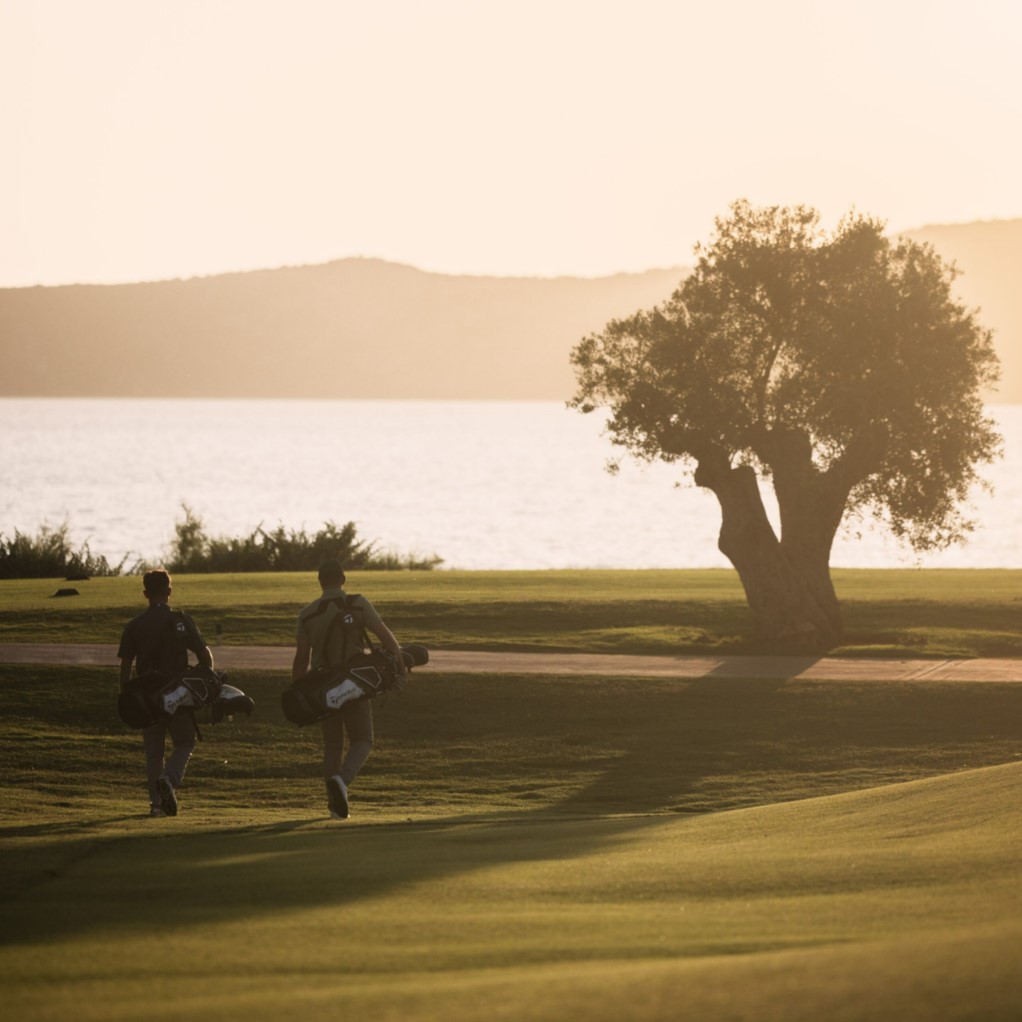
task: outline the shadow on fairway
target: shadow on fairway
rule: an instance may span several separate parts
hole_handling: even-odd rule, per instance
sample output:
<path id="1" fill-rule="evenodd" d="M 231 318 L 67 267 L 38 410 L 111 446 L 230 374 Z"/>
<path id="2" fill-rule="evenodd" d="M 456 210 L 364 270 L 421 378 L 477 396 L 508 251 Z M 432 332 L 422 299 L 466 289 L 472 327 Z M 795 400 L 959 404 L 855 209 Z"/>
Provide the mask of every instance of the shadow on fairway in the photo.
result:
<path id="1" fill-rule="evenodd" d="M 10 826 L 0 826 L 0 840 L 22 837 L 63 836 L 72 836 L 101 831 L 104 827 L 145 819 L 144 814 L 136 813 L 107 816 L 94 816 L 82 819 L 34 824 L 18 824 Z"/>
<path id="2" fill-rule="evenodd" d="M 4 905 L 7 918 L 0 941 L 23 944 L 104 931 L 151 933 L 152 919 L 158 918 L 161 932 L 170 937 L 174 931 L 309 909 L 343 909 L 403 887 L 425 885 L 512 863 L 570 860 L 602 848 L 642 828 L 663 826 L 664 817 L 596 819 L 513 818 L 497 814 L 419 823 L 352 826 L 301 821 L 211 833 L 168 836 L 158 840 L 110 842 L 89 849 L 31 892 L 31 899 L 17 898 Z"/>

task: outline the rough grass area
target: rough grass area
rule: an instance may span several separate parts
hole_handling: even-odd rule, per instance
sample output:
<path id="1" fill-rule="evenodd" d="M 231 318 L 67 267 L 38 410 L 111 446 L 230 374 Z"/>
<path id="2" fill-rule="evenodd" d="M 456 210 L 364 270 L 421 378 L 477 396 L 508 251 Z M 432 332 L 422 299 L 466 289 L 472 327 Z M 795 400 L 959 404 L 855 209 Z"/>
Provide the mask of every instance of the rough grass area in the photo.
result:
<path id="1" fill-rule="evenodd" d="M 387 1020 L 721 1020 L 1014 1019 L 1022 996 L 1016 954 L 1022 908 L 1019 872 L 1022 685 L 882 684 L 638 680 L 625 678 L 429 677 L 377 709 L 377 750 L 352 793 L 352 820 L 328 821 L 317 768 L 318 734 L 289 726 L 276 706 L 283 675 L 240 672 L 233 680 L 258 700 L 255 717 L 205 729 L 175 819 L 146 819 L 139 736 L 116 722 L 114 670 L 0 667 L 0 981 L 6 1018 L 40 1020 L 332 1020 L 346 1015 Z"/>
<path id="2" fill-rule="evenodd" d="M 820 682 L 710 678 L 697 679 L 563 678 L 548 676 L 441 676 L 415 675 L 407 690 L 375 704 L 376 747 L 353 795 L 361 817 L 429 819 L 469 813 L 694 813 L 810 797 L 1022 759 L 1022 686 L 1008 683 Z M 0 821 L 34 817 L 37 798 L 57 817 L 73 816 L 80 799 L 127 800 L 128 812 L 145 808 L 140 736 L 116 717 L 117 669 L 0 666 L 1 774 L 6 790 Z M 216 815 L 249 805 L 314 817 L 324 812 L 318 727 L 299 729 L 285 720 L 278 705 L 286 674 L 248 671 L 230 675 L 257 702 L 254 716 L 203 728 L 182 795 L 191 812 Z"/>
<path id="3" fill-rule="evenodd" d="M 635 653 L 762 653 L 753 638 L 753 624 L 735 573 L 718 571 L 352 572 L 347 589 L 368 594 L 401 639 L 454 649 L 538 651 L 547 650 Z M 1022 656 L 1022 571 L 969 571 L 835 571 L 834 582 L 844 607 L 846 635 L 836 655 L 937 657 Z M 72 584 L 55 579 L 0 582 L 0 641 L 116 643 L 126 620 L 143 609 L 138 578 L 98 578 Z M 292 642 L 296 612 L 319 593 L 311 574 L 180 575 L 175 580 L 174 605 L 192 613 L 210 642 L 219 634 L 224 643 L 285 645 Z M 56 590 L 77 587 L 79 596 L 54 597 Z"/>

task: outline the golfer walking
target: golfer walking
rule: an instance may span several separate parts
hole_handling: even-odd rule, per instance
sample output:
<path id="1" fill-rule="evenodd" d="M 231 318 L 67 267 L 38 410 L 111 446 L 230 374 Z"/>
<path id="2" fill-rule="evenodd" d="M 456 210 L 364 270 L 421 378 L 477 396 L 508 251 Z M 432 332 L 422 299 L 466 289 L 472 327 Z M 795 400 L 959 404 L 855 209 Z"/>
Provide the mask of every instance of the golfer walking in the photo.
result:
<path id="1" fill-rule="evenodd" d="M 143 575 L 143 594 L 150 604 L 146 611 L 129 622 L 123 631 L 118 652 L 120 660 L 120 682 L 122 690 L 131 679 L 133 662 L 138 675 L 157 672 L 172 676 L 188 669 L 188 651 L 193 652 L 202 666 L 213 668 L 213 656 L 190 615 L 170 610 L 169 603 L 172 588 L 170 574 L 162 569 L 153 569 Z M 143 742 L 150 801 L 150 816 L 176 816 L 178 811 L 177 793 L 196 742 L 196 728 L 192 711 L 180 708 L 176 713 L 142 729 Z M 170 733 L 173 748 L 170 758 L 165 760 L 166 735 Z"/>
<path id="2" fill-rule="evenodd" d="M 364 651 L 363 635 L 366 630 L 376 635 L 385 650 L 394 656 L 399 686 L 408 678 L 398 641 L 370 602 L 360 595 L 347 595 L 344 590 L 345 573 L 340 561 L 329 560 L 320 567 L 318 577 L 322 595 L 303 609 L 298 616 L 295 654 L 292 669 L 292 682 L 300 679 L 311 668 L 339 667 Z M 324 776 L 331 818 L 344 819 L 349 816 L 348 790 L 368 758 L 373 744 L 373 718 L 370 698 L 361 698 L 348 703 L 322 720 Z"/>

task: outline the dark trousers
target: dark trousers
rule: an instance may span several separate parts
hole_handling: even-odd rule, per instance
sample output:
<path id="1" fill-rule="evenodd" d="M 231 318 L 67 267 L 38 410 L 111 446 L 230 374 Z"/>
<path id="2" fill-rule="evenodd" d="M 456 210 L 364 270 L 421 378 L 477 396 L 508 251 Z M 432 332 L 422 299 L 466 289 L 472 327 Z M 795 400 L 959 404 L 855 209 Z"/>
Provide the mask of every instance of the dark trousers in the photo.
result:
<path id="1" fill-rule="evenodd" d="M 168 718 L 164 718 L 142 730 L 148 783 L 151 806 L 158 807 L 161 803 L 157 782 L 164 773 L 175 788 L 179 787 L 196 743 L 196 732 L 192 713 L 183 710 Z M 172 741 L 172 754 L 165 760 L 165 741 L 168 731 Z"/>

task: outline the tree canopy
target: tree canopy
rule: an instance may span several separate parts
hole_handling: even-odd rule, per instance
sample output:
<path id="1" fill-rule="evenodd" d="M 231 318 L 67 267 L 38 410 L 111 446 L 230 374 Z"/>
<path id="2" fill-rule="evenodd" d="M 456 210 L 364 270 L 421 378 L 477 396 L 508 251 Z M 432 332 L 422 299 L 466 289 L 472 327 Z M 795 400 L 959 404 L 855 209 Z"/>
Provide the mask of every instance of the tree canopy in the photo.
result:
<path id="1" fill-rule="evenodd" d="M 983 408 L 982 391 L 996 382 L 998 369 L 990 332 L 952 294 L 956 271 L 929 246 L 885 235 L 882 221 L 849 213 L 830 234 L 821 228 L 819 213 L 803 206 L 756 208 L 740 200 L 719 220 L 708 245 L 696 247 L 697 265 L 666 303 L 621 320 L 582 340 L 571 352 L 579 388 L 571 404 L 583 412 L 607 405 L 611 440 L 639 458 L 686 462 L 694 466 L 694 481 L 716 493 L 722 508 L 721 550 L 735 563 L 760 626 L 771 634 L 831 643 L 841 632 L 840 615 L 829 577 L 829 556 L 836 530 L 848 514 L 872 514 L 918 551 L 962 540 L 972 527 L 964 506 L 979 466 L 995 458 L 1001 441 Z M 757 476 L 772 482 L 780 514 L 780 535 L 768 524 L 755 482 Z"/>

